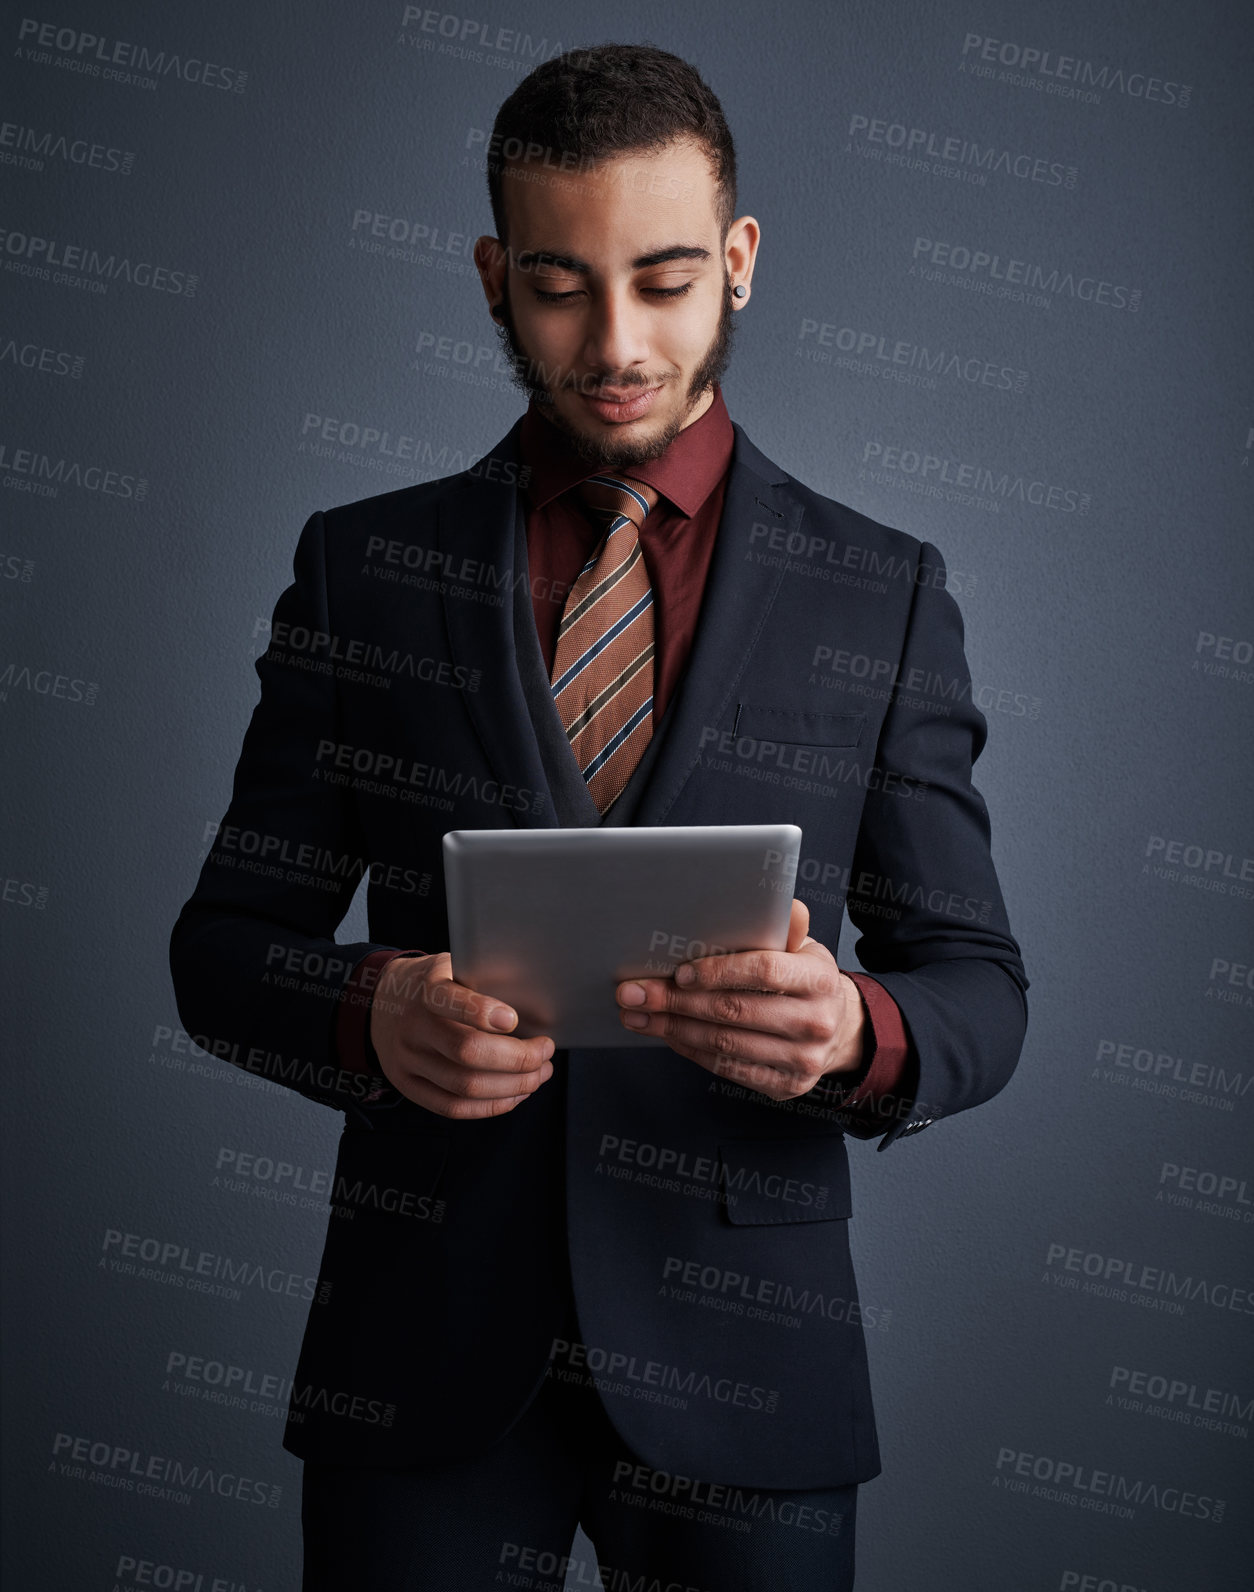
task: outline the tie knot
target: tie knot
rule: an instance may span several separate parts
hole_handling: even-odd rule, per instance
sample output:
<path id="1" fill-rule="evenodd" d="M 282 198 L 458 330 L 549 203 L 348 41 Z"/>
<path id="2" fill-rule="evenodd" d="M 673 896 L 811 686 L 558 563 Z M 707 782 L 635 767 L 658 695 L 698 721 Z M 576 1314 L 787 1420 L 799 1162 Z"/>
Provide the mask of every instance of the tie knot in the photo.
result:
<path id="1" fill-rule="evenodd" d="M 631 520 L 639 531 L 645 518 L 658 501 L 659 492 L 646 483 L 627 476 L 617 476 L 600 473 L 583 480 L 577 488 L 580 498 L 596 519 L 603 520 L 610 516 L 622 515 Z"/>

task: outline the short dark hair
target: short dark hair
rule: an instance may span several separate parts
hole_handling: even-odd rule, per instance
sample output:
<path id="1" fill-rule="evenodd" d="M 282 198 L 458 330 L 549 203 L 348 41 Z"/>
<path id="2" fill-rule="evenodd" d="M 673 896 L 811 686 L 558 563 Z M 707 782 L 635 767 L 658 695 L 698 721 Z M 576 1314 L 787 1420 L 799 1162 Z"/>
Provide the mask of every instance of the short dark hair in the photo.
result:
<path id="1" fill-rule="evenodd" d="M 506 167 L 536 158 L 559 173 L 586 170 L 600 161 L 630 152 L 660 149 L 679 137 L 694 137 L 708 153 L 716 183 L 715 210 L 723 242 L 736 211 L 736 161 L 733 141 L 717 97 L 692 66 L 673 54 L 650 45 L 610 43 L 563 53 L 542 64 L 521 81 L 499 108 L 488 149 L 487 166 L 489 196 L 497 238 L 508 244 L 502 179 Z"/>

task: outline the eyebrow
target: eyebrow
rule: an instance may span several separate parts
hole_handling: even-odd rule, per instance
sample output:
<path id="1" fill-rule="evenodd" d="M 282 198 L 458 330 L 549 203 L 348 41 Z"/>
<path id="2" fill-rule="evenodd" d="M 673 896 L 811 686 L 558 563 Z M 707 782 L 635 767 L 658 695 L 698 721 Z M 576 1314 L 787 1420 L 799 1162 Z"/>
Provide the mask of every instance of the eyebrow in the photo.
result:
<path id="1" fill-rule="evenodd" d="M 524 251 L 515 258 L 516 269 L 525 270 L 532 265 L 550 265 L 582 275 L 592 275 L 593 268 L 589 262 L 557 251 L 540 249 Z M 636 257 L 631 263 L 630 269 L 638 270 L 680 260 L 705 261 L 711 258 L 710 250 L 698 245 L 677 244 Z"/>

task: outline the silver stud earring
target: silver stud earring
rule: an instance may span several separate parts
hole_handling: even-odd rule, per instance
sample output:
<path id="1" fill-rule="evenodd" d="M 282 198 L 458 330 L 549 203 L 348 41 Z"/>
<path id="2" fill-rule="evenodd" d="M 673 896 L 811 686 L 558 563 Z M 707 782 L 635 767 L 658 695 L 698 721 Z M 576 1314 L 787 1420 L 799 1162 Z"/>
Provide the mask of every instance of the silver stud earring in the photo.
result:
<path id="1" fill-rule="evenodd" d="M 733 289 L 734 296 L 738 299 L 744 299 L 747 295 L 747 288 L 742 284 L 738 284 Z"/>

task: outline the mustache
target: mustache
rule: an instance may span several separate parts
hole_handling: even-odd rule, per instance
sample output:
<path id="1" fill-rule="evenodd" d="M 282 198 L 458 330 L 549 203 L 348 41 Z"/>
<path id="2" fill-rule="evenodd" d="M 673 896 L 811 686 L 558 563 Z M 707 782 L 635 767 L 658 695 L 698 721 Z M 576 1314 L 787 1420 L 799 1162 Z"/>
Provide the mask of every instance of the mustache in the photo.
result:
<path id="1" fill-rule="evenodd" d="M 580 376 L 572 374 L 562 384 L 563 388 L 577 388 L 580 392 L 590 396 L 595 396 L 603 390 L 615 391 L 632 388 L 650 389 L 662 385 L 664 378 L 633 375 L 628 374 L 618 377 L 608 377 Z"/>

